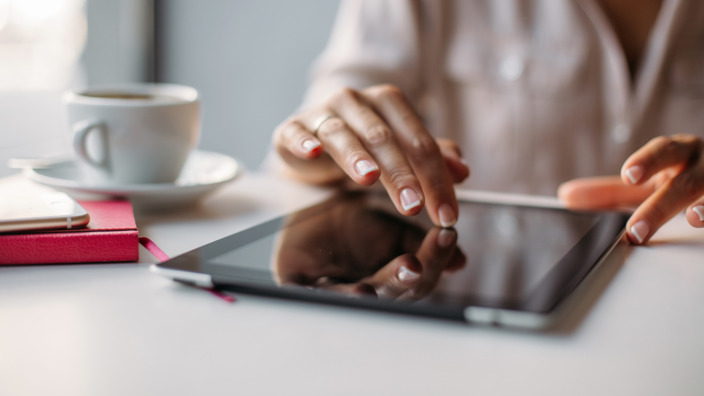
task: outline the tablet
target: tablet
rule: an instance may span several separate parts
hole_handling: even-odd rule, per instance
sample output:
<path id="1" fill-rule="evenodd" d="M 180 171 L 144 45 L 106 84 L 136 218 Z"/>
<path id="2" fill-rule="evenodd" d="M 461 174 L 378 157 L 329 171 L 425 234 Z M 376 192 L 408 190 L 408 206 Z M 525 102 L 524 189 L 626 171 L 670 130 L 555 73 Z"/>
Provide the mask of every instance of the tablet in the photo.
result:
<path id="1" fill-rule="evenodd" d="M 455 228 L 445 229 L 433 226 L 425 212 L 409 218 L 398 214 L 388 197 L 380 193 L 347 192 L 308 208 L 252 227 L 153 266 L 153 271 L 183 283 L 276 297 L 487 324 L 526 327 L 540 327 L 549 324 L 565 301 L 622 238 L 628 214 L 615 211 L 584 212 L 567 210 L 551 203 L 505 195 L 458 191 L 460 212 Z"/>

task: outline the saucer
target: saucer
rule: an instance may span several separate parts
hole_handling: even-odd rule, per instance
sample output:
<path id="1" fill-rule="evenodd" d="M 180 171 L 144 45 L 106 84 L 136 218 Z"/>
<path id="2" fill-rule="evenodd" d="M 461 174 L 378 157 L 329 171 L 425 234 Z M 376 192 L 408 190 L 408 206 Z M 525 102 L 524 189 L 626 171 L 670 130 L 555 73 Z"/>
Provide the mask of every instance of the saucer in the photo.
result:
<path id="1" fill-rule="evenodd" d="M 27 168 L 26 173 L 29 178 L 37 183 L 65 191 L 79 199 L 88 195 L 93 195 L 128 198 L 138 209 L 168 209 L 191 204 L 225 184 L 237 178 L 242 172 L 242 168 L 236 160 L 224 154 L 200 150 L 196 150 L 188 158 L 178 179 L 174 183 L 134 184 L 92 184 L 82 180 L 80 172 L 75 162 L 71 160 L 57 162 L 48 167 Z"/>

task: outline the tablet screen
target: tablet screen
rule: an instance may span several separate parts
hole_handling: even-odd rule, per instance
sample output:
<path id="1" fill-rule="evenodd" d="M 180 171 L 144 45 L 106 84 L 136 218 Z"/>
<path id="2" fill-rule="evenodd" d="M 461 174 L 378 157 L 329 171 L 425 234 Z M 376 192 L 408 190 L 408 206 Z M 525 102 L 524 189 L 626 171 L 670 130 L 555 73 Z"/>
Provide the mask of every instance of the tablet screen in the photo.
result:
<path id="1" fill-rule="evenodd" d="M 578 212 L 561 209 L 466 201 L 460 201 L 460 217 L 454 229 L 444 229 L 433 226 L 425 212 L 411 218 L 399 215 L 386 195 L 371 193 L 353 193 L 344 195 L 303 211 L 266 223 L 215 242 L 164 264 L 169 267 L 210 274 L 215 284 L 253 289 L 265 288 L 269 291 L 299 289 L 322 300 L 329 297 L 381 302 L 385 307 L 411 304 L 415 307 L 458 309 L 468 306 L 477 306 L 535 312 L 548 312 L 577 285 L 619 237 L 627 218 L 626 214 L 611 212 Z"/>

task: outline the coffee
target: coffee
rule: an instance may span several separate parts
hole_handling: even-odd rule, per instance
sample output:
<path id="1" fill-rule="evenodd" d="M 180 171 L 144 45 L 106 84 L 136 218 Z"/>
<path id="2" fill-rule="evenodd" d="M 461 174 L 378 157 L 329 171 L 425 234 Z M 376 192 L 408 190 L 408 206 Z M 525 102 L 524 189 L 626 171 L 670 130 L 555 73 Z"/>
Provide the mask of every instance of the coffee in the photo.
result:
<path id="1" fill-rule="evenodd" d="M 83 96 L 94 98 L 116 99 L 123 100 L 138 100 L 145 101 L 168 102 L 176 102 L 184 100 L 173 96 L 137 93 L 123 92 L 88 92 L 80 94 Z"/>

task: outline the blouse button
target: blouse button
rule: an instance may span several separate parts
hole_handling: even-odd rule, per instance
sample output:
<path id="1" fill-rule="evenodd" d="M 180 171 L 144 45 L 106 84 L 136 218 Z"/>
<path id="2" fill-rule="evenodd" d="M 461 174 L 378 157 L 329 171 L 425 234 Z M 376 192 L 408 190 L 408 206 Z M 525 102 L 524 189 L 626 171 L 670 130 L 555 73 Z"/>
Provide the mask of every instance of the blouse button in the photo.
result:
<path id="1" fill-rule="evenodd" d="M 519 79 L 523 73 L 525 68 L 525 64 L 522 58 L 516 55 L 512 55 L 505 58 L 500 62 L 499 69 L 499 74 L 505 81 L 509 82 L 513 82 Z"/>
<path id="2" fill-rule="evenodd" d="M 628 124 L 621 122 L 614 126 L 611 132 L 611 137 L 614 142 L 621 144 L 627 142 L 631 138 L 632 130 Z"/>

